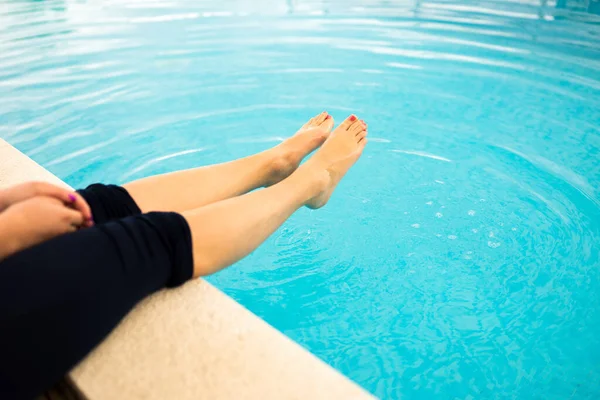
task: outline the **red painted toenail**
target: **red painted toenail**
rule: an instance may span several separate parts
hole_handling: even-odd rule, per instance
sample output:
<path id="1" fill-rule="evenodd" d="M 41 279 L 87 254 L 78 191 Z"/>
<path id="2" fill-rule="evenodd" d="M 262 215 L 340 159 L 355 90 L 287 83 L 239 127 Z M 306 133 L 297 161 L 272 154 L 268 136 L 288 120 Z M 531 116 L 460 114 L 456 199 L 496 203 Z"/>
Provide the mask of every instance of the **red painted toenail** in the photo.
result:
<path id="1" fill-rule="evenodd" d="M 351 115 L 349 119 L 351 120 L 349 121 L 354 121 L 358 118 L 356 116 L 352 115 Z"/>
<path id="2" fill-rule="evenodd" d="M 331 115 L 327 115 L 326 118 L 326 120 L 331 118 Z"/>

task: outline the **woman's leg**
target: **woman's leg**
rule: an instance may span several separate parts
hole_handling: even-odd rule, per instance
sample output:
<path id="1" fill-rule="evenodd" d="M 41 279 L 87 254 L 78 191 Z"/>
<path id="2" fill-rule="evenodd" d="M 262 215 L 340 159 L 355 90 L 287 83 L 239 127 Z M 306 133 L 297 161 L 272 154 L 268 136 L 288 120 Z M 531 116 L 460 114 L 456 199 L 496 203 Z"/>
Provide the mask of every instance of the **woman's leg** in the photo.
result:
<path id="1" fill-rule="evenodd" d="M 255 249 L 300 207 L 305 205 L 311 208 L 319 208 L 325 204 L 336 185 L 361 154 L 366 142 L 366 125 L 352 115 L 338 127 L 312 158 L 299 168 L 288 178 L 268 188 L 225 200 L 183 213 L 191 229 L 194 258 L 194 276 L 208 275 L 226 267 L 246 256 Z"/>
<path id="2" fill-rule="evenodd" d="M 55 383 L 109 333 L 135 304 L 148 295 L 166 286 L 177 286 L 191 277 L 213 273 L 249 254 L 276 229 L 298 208 L 304 205 L 314 208 L 322 207 L 339 181 L 360 155 L 366 143 L 364 125 L 351 117 L 339 126 L 316 154 L 287 179 L 266 189 L 216 203 L 182 214 L 161 212 L 138 215 L 131 199 L 124 200 L 125 193 L 114 187 L 94 187 L 94 194 L 107 212 L 107 221 L 71 234 L 63 235 L 18 253 L 0 262 L 0 383 L 0 398 L 32 398 Z M 111 218 L 123 211 L 128 217 L 115 220 Z M 129 204 L 128 208 L 121 210 L 123 204 Z M 114 201 L 116 208 L 109 207 Z"/>
<path id="3" fill-rule="evenodd" d="M 141 299 L 167 286 L 176 286 L 193 277 L 192 242 L 188 224 L 180 214 L 161 212 L 130 216 L 116 220 L 112 220 L 69 234 L 65 234 L 15 254 L 0 262 L 0 399 L 31 399 L 53 385 L 98 344 Z M 121 206 L 119 195 L 114 196 L 116 188 L 105 187 L 104 201 Z M 134 203 L 130 198 L 126 203 Z"/>
<path id="4" fill-rule="evenodd" d="M 246 193 L 260 187 L 269 186 L 289 176 L 298 166 L 303 158 L 324 142 L 333 126 L 333 119 L 326 113 L 322 113 L 309 121 L 292 137 L 272 149 L 241 159 L 226 163 L 153 176 L 128 183 L 124 187 L 135 200 L 142 212 L 159 211 L 171 211 L 182 212 Z"/>

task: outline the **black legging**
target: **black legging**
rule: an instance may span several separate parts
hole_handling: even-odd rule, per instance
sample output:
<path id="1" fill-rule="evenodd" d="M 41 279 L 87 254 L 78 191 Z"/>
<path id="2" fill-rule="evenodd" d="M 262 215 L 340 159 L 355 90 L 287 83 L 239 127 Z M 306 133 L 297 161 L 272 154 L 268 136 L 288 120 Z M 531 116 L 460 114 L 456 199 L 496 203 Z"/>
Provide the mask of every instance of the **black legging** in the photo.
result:
<path id="1" fill-rule="evenodd" d="M 99 343 L 140 300 L 161 288 L 177 286 L 191 278 L 193 270 L 191 235 L 188 224 L 182 216 L 176 213 L 159 212 L 143 214 L 126 190 L 120 187 L 97 184 L 79 192 L 91 207 L 96 226 L 58 237 L 18 253 L 0 262 L 0 399 L 30 399 L 41 393 L 58 381 Z"/>

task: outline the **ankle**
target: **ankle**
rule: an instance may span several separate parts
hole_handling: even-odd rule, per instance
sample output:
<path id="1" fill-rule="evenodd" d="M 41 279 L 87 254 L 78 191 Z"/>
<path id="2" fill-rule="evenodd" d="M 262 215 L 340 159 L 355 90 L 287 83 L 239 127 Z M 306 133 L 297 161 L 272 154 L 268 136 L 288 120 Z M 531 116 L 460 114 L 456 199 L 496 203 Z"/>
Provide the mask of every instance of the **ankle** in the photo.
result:
<path id="1" fill-rule="evenodd" d="M 287 179 L 292 187 L 298 188 L 302 188 L 303 196 L 303 203 L 306 203 L 315 197 L 318 196 L 326 190 L 330 182 L 330 176 L 327 170 L 316 168 L 311 168 L 309 164 L 304 167 L 301 167 L 297 170 Z"/>
<path id="2" fill-rule="evenodd" d="M 265 186 L 270 186 L 286 178 L 296 169 L 297 165 L 295 161 L 297 158 L 293 152 L 276 147 L 267 151 L 265 168 L 266 174 L 266 182 Z"/>

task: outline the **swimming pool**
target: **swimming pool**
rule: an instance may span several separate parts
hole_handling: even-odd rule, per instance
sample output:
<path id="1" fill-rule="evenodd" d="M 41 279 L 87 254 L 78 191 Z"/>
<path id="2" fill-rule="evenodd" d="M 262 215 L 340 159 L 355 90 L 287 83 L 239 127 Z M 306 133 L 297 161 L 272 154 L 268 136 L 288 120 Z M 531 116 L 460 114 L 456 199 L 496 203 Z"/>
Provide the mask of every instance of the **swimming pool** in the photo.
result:
<path id="1" fill-rule="evenodd" d="M 248 259 L 208 280 L 377 396 L 384 398 L 588 399 L 600 397 L 600 127 L 600 3 L 515 1 L 247 1 L 1 1 L 0 6 L 0 135 L 74 187 L 97 181 L 121 183 L 151 174 L 228 160 L 259 151 L 292 134 L 309 117 L 326 109 L 339 121 L 353 111 L 369 122 L 371 143 L 323 211 L 302 210 Z"/>

